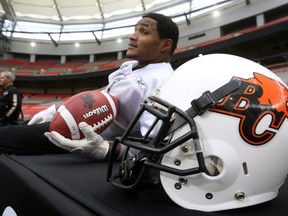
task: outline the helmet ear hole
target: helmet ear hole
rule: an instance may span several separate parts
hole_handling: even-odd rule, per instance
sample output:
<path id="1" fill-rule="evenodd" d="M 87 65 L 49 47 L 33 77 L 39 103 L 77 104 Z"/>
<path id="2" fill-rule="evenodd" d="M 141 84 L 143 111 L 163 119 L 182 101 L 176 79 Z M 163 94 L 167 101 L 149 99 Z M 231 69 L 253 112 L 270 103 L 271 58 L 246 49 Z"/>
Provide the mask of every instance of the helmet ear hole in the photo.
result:
<path id="1" fill-rule="evenodd" d="M 205 161 L 206 170 L 205 173 L 210 176 L 216 176 L 220 175 L 223 170 L 223 162 L 219 157 L 215 156 L 209 156 L 204 159 Z"/>
<path id="2" fill-rule="evenodd" d="M 210 163 L 208 164 L 206 164 L 206 168 L 205 173 L 210 176 L 218 176 L 220 173 L 216 166 Z"/>

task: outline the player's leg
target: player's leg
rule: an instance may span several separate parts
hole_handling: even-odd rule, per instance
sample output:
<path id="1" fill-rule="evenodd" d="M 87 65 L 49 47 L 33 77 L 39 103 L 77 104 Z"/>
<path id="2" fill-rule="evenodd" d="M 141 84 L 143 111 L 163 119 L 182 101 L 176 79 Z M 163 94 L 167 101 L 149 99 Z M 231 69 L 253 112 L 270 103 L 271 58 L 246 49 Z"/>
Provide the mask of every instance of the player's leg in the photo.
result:
<path id="1" fill-rule="evenodd" d="M 28 125 L 8 126 L 0 128 L 0 153 L 16 154 L 20 155 L 27 154 L 41 154 L 58 153 L 67 152 L 59 148 L 53 144 L 44 136 L 44 132 L 49 131 L 49 123 L 42 123 L 44 124 Z"/>

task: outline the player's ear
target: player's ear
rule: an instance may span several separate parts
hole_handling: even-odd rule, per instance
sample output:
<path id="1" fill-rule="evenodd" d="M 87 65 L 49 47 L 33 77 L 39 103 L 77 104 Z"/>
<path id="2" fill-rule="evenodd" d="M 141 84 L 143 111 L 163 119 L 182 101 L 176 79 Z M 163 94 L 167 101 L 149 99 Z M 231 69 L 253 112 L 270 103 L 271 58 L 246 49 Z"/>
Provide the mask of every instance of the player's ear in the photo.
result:
<path id="1" fill-rule="evenodd" d="M 172 39 L 169 39 L 165 38 L 161 40 L 161 52 L 170 52 L 171 48 L 172 50 L 173 43 Z"/>

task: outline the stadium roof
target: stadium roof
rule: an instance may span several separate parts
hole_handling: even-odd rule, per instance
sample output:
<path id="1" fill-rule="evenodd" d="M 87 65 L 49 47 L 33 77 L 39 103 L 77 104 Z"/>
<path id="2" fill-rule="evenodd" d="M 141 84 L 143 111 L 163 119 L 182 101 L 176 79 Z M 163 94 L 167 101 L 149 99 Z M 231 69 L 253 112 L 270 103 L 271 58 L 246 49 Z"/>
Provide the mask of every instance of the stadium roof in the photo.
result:
<path id="1" fill-rule="evenodd" d="M 189 22 L 191 18 L 198 15 L 215 9 L 234 2 L 243 2 L 243 0 L 1 0 L 0 9 L 0 15 L 2 15 L 2 31 L 8 37 L 17 37 L 30 39 L 51 40 L 73 40 L 75 39 L 66 33 L 78 33 L 77 38 L 87 38 L 88 40 L 96 38 L 100 40 L 118 35 L 121 33 L 124 35 L 130 34 L 132 27 L 145 12 L 158 12 L 172 17 L 175 22 L 185 21 Z M 64 32 L 66 35 L 61 37 Z M 120 32 L 118 28 L 122 28 Z M 33 35 L 31 33 L 38 33 Z M 81 34 L 86 33 L 86 35 Z"/>

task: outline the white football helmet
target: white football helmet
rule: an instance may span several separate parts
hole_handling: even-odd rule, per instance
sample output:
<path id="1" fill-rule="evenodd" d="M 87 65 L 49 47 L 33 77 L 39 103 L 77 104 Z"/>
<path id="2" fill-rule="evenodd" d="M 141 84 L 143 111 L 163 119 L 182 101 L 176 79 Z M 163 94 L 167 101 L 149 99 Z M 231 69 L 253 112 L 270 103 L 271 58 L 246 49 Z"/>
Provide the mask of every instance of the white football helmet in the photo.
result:
<path id="1" fill-rule="evenodd" d="M 211 54 L 195 58 L 185 63 L 177 69 L 162 89 L 159 97 L 152 96 L 143 105 L 139 113 L 121 138 L 115 140 L 113 147 L 114 151 L 118 142 L 128 146 L 127 151 L 122 160 L 117 178 L 112 176 L 113 164 L 113 150 L 109 160 L 108 180 L 121 188 L 135 188 L 141 181 L 149 167 L 160 171 L 160 180 L 165 191 L 173 201 L 184 208 L 205 211 L 215 211 L 245 207 L 268 201 L 276 197 L 281 186 L 284 182 L 288 172 L 288 150 L 287 139 L 288 123 L 287 119 L 288 115 L 287 103 L 288 99 L 288 89 L 285 83 L 268 69 L 252 61 L 236 56 L 224 54 Z M 131 137 L 129 134 L 141 116 L 148 113 L 155 116 L 155 122 L 144 137 Z M 138 153 L 131 154 L 130 149 L 137 149 Z M 150 136 L 152 132 L 157 135 Z"/>

